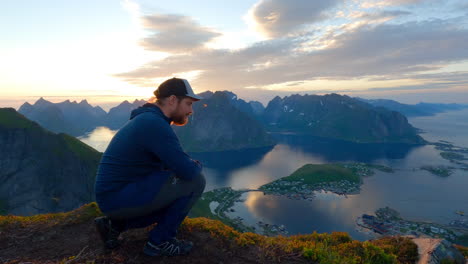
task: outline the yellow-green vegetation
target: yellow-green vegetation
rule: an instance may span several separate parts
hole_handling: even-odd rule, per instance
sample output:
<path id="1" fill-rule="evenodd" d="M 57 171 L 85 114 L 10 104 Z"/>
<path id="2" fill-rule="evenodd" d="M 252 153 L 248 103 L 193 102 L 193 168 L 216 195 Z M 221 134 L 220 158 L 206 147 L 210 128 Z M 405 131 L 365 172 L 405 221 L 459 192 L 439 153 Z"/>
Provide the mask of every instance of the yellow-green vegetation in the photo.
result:
<path id="1" fill-rule="evenodd" d="M 216 247 L 228 252 L 232 249 L 237 252 L 251 254 L 255 253 L 260 257 L 259 262 L 279 262 L 283 260 L 303 258 L 314 263 L 328 263 L 332 264 L 351 263 L 367 263 L 371 264 L 388 263 L 414 263 L 417 252 L 415 245 L 408 238 L 392 237 L 371 241 L 362 242 L 351 239 L 347 233 L 339 232 L 319 234 L 315 233 L 303 235 L 269 237 L 249 232 L 239 232 L 219 221 L 199 217 L 201 218 L 186 218 L 180 229 L 181 236 L 189 234 L 194 237 L 203 238 L 207 247 Z M 14 216 L 0 216 L 0 230 L 9 232 L 13 229 L 21 230 L 21 232 L 28 232 L 28 228 L 34 229 L 39 226 L 45 228 L 80 228 L 79 224 L 92 224 L 92 220 L 96 217 L 102 215 L 96 203 L 90 203 L 70 212 L 38 215 L 26 217 Z M 68 258 L 63 262 L 74 259 L 78 259 L 79 254 Z M 106 256 L 93 255 L 92 258 L 96 260 Z M 83 249 L 87 247 L 81 245 L 76 247 Z M 85 258 L 80 259 L 84 264 Z"/>
<path id="2" fill-rule="evenodd" d="M 39 125 L 35 124 L 37 123 L 32 122 L 22 115 L 18 113 L 15 109 L 11 108 L 1 108 L 0 111 L 0 127 L 13 128 L 31 128 L 35 127 L 39 129 L 40 129 Z"/>
<path id="3" fill-rule="evenodd" d="M 463 254 L 466 259 L 468 259 L 468 247 L 462 246 L 463 245 L 458 245 L 454 244 L 455 248 L 456 248 Z"/>
<path id="4" fill-rule="evenodd" d="M 291 174 L 290 176 L 282 178 L 282 180 L 294 182 L 295 181 L 302 181 L 306 184 L 315 184 L 325 182 L 336 182 L 346 180 L 350 182 L 359 183 L 360 179 L 359 175 L 355 173 L 350 169 L 337 164 L 306 164 Z"/>
<path id="5" fill-rule="evenodd" d="M 93 203 L 86 204 L 70 212 L 58 213 L 41 214 L 30 216 L 18 216 L 10 215 L 0 216 L 0 228 L 11 227 L 18 227 L 16 228 L 26 227 L 30 225 L 42 225 L 51 226 L 59 224 L 75 224 L 82 223 L 89 220 L 102 215 L 102 213 L 96 203 L 92 202 Z"/>
<path id="6" fill-rule="evenodd" d="M 409 238 L 389 238 L 372 241 L 361 242 L 351 239 L 347 233 L 340 232 L 326 233 L 322 234 L 314 233 L 306 235 L 297 235 L 286 237 L 282 236 L 270 237 L 248 232 L 244 233 L 239 232 L 227 226 L 220 222 L 204 218 L 185 219 L 182 228 L 189 232 L 203 231 L 208 232 L 214 237 L 220 238 L 225 241 L 224 245 L 231 247 L 239 246 L 244 247 L 251 246 L 255 246 L 264 252 L 265 256 L 276 261 L 281 261 L 281 257 L 288 256 L 301 256 L 311 261 L 319 263 L 341 264 L 342 263 L 367 263 L 371 264 L 386 263 L 414 263 L 417 259 L 418 254 L 416 245 Z"/>

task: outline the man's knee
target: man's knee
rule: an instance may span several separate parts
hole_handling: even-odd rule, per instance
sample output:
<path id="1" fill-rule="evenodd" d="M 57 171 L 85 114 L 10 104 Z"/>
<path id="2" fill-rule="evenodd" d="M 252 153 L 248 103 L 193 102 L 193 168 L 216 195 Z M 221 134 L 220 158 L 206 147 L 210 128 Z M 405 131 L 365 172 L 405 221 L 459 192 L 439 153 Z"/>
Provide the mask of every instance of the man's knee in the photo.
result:
<path id="1" fill-rule="evenodd" d="M 196 194 L 201 195 L 203 192 L 205 188 L 206 184 L 206 180 L 203 174 L 201 173 L 194 178 L 192 182 L 193 182 L 193 189 Z"/>

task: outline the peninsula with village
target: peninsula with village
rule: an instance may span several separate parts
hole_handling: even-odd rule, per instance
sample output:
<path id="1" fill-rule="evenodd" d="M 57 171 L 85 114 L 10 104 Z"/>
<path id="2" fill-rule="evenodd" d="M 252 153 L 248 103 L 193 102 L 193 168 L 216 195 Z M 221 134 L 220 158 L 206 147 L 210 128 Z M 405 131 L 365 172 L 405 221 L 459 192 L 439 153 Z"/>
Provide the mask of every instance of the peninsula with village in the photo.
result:
<path id="1" fill-rule="evenodd" d="M 236 202 L 243 202 L 242 195 L 248 192 L 261 192 L 265 195 L 272 195 L 281 196 L 291 199 L 312 201 L 315 197 L 316 192 L 330 192 L 345 196 L 359 193 L 363 178 L 373 176 L 377 170 L 387 173 L 393 173 L 395 169 L 382 165 L 362 163 L 333 163 L 331 164 L 306 164 L 295 171 L 290 175 L 263 185 L 256 189 L 245 189 L 235 190 L 229 187 L 215 189 L 204 194 L 192 210 L 191 216 L 196 217 L 201 216 L 219 220 L 240 231 L 257 233 L 272 236 L 289 234 L 284 225 L 277 225 L 258 221 L 255 226 L 247 225 L 242 217 L 235 215 L 233 207 Z M 468 220 L 462 211 L 453 212 L 463 218 L 453 221 L 448 224 L 442 224 L 418 221 L 404 220 L 396 210 L 386 207 L 377 210 L 374 215 L 364 214 L 356 220 L 356 229 L 373 237 L 378 237 L 388 235 L 401 235 L 406 236 L 443 238 L 453 242 L 464 243 L 468 242 Z M 431 171 L 431 173 L 446 177 L 445 172 Z M 429 170 L 424 168 L 420 169 Z"/>

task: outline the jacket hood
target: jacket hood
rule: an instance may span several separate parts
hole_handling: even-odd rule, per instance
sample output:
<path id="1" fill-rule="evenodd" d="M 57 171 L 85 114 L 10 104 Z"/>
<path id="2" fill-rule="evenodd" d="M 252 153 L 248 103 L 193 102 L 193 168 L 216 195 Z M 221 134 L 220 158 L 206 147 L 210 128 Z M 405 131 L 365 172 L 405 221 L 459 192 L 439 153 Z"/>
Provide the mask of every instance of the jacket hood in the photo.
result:
<path id="1" fill-rule="evenodd" d="M 151 112 L 160 116 L 164 119 L 169 123 L 172 121 L 171 119 L 165 116 L 159 107 L 155 105 L 150 103 L 143 104 L 145 105 L 139 107 L 131 112 L 130 119 L 131 120 L 137 116 L 137 115 L 148 112 Z"/>

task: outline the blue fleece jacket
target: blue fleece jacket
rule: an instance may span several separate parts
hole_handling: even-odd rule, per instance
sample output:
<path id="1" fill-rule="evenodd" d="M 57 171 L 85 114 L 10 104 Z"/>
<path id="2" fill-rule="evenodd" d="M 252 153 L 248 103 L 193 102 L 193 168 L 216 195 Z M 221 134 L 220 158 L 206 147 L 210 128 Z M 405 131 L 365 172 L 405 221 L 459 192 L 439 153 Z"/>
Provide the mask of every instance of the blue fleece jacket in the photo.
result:
<path id="1" fill-rule="evenodd" d="M 162 185 L 173 172 L 178 177 L 182 179 L 189 180 L 201 173 L 202 168 L 201 164 L 191 159 L 183 150 L 176 135 L 170 125 L 172 120 L 164 115 L 160 108 L 153 104 L 147 104 L 132 111 L 130 119 L 115 135 L 104 153 L 99 164 L 95 186 L 96 197 L 98 202 L 100 196 L 104 196 L 110 192 L 117 192 L 124 186 L 129 183 L 137 181 L 143 177 L 152 174 L 159 179 L 155 181 L 158 186 L 154 186 L 154 190 L 159 190 Z"/>

